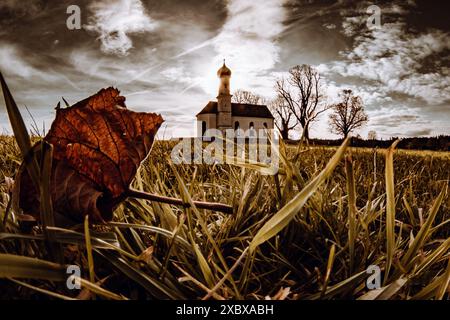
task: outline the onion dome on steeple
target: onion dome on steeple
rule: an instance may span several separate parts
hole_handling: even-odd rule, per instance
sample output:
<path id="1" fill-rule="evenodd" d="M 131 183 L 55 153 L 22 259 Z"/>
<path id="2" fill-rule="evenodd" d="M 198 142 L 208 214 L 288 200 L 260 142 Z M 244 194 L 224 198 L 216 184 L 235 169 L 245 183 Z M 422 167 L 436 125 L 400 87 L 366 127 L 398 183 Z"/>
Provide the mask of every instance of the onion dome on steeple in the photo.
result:
<path id="1" fill-rule="evenodd" d="M 220 78 L 226 76 L 230 77 L 231 75 L 231 71 L 225 64 L 225 58 L 223 64 L 223 65 L 217 72 L 217 76 Z"/>

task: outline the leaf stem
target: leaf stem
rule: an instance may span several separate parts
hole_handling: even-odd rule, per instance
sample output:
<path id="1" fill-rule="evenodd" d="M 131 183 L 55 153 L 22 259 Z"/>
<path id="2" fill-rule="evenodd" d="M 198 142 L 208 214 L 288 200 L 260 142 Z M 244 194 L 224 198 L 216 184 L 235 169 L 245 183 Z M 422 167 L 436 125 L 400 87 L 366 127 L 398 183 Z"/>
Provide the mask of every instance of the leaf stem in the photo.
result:
<path id="1" fill-rule="evenodd" d="M 130 189 L 126 194 L 127 197 L 130 197 L 142 199 L 158 202 L 170 204 L 175 205 L 180 205 L 186 207 L 190 207 L 190 204 L 184 202 L 180 199 L 164 196 L 153 194 L 132 189 Z M 233 208 L 231 206 L 219 203 L 211 202 L 193 201 L 196 207 L 200 209 L 206 209 L 225 213 L 230 214 L 233 212 Z"/>

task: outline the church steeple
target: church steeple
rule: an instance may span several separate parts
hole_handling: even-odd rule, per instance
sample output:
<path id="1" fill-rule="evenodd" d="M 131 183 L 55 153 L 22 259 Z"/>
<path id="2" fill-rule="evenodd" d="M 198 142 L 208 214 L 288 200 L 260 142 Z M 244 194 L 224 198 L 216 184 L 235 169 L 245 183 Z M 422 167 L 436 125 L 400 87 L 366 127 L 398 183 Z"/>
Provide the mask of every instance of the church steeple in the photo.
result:
<path id="1" fill-rule="evenodd" d="M 228 95 L 230 95 L 230 86 L 231 70 L 227 67 L 225 63 L 225 59 L 224 58 L 223 65 L 217 72 L 218 77 L 220 78 L 219 95 L 223 94 Z"/>
<path id="2" fill-rule="evenodd" d="M 231 70 L 226 66 L 224 58 L 223 66 L 217 71 L 217 75 L 220 79 L 220 83 L 219 90 L 217 98 L 218 102 L 218 110 L 217 127 L 220 129 L 232 128 L 231 107 L 231 101 L 230 86 Z"/>

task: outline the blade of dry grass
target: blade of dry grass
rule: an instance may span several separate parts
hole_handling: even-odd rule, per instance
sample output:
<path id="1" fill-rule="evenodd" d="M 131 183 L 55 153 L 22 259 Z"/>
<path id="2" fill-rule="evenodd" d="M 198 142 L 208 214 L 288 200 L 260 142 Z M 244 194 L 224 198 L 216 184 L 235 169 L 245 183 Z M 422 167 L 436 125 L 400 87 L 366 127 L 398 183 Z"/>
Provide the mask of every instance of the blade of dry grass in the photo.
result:
<path id="1" fill-rule="evenodd" d="M 424 288 L 417 293 L 412 297 L 411 296 L 411 300 L 423 300 L 430 299 L 436 296 L 436 293 L 439 288 L 442 284 L 444 276 L 445 275 L 442 275 L 437 277 L 432 281 Z"/>
<path id="2" fill-rule="evenodd" d="M 385 182 L 386 184 L 386 263 L 385 272 L 384 283 L 387 283 L 393 261 L 393 258 L 395 250 L 395 206 L 394 176 L 393 157 L 395 148 L 399 142 L 397 139 L 386 152 Z"/>
<path id="3" fill-rule="evenodd" d="M 52 297 L 55 298 L 63 300 L 68 300 L 70 301 L 79 299 L 74 298 L 64 295 L 48 290 L 34 286 L 28 283 L 11 278 L 7 278 L 11 281 L 21 286 L 26 287 L 28 288 Z"/>
<path id="4" fill-rule="evenodd" d="M 440 285 L 436 295 L 436 299 L 441 300 L 443 299 L 446 292 L 448 292 L 448 290 L 450 282 L 450 256 L 448 259 L 447 267 L 443 277 L 441 285 Z"/>
<path id="5" fill-rule="evenodd" d="M 1 72 L 0 73 L 0 81 L 2 89 L 6 107 L 10 121 L 14 134 L 14 136 L 21 151 L 22 157 L 24 159 L 28 159 L 29 163 L 28 162 L 27 169 L 31 178 L 37 188 L 39 185 L 39 170 L 38 165 L 36 159 L 32 155 L 31 149 L 32 149 L 29 135 L 21 114 Z"/>
<path id="6" fill-rule="evenodd" d="M 308 297 L 308 300 L 327 299 L 331 298 L 342 292 L 348 292 L 367 277 L 366 271 L 364 270 L 336 284 L 331 287 L 327 288 L 325 294 L 320 293 L 312 295 L 313 296 Z"/>
<path id="7" fill-rule="evenodd" d="M 82 278 L 77 278 L 80 282 L 82 287 L 87 289 L 93 293 L 94 293 L 105 298 L 113 300 L 128 300 L 130 299 L 124 297 L 124 296 L 116 294 L 108 290 L 103 288 L 97 284 L 90 281 L 88 281 Z"/>
<path id="8" fill-rule="evenodd" d="M 183 299 L 183 295 L 179 292 L 175 291 L 171 288 L 169 288 L 163 283 L 153 278 L 141 270 L 138 269 L 130 264 L 124 259 L 116 254 L 106 251 L 102 251 L 95 249 L 95 251 L 107 261 L 110 263 L 119 271 L 137 284 L 141 286 L 149 292 L 153 297 L 161 299 Z"/>
<path id="9" fill-rule="evenodd" d="M 433 204 L 428 214 L 428 217 L 426 221 L 422 226 L 414 240 L 412 244 L 409 248 L 405 255 L 402 257 L 401 262 L 402 265 L 405 270 L 408 271 L 413 267 L 413 261 L 417 256 L 419 250 L 423 245 L 428 235 L 442 202 L 446 193 L 446 189 L 443 189 Z"/>
<path id="10" fill-rule="evenodd" d="M 308 200 L 320 186 L 331 174 L 344 155 L 350 139 L 346 139 L 341 146 L 336 152 L 322 172 L 318 175 L 305 186 L 301 192 L 300 192 L 280 210 L 268 221 L 262 227 L 255 236 L 250 244 L 250 251 L 254 251 L 257 247 L 277 234 L 285 227 L 286 227 Z"/>
<path id="11" fill-rule="evenodd" d="M 350 261 L 350 272 L 352 272 L 354 268 L 355 247 L 356 235 L 357 216 L 356 199 L 356 189 L 354 176 L 353 169 L 353 165 L 351 156 L 348 156 L 345 161 L 346 179 L 347 184 L 348 204 L 348 227 L 349 225 L 348 234 L 348 241 Z"/>
<path id="12" fill-rule="evenodd" d="M 327 267 L 323 284 L 322 294 L 321 297 L 322 297 L 325 295 L 329 280 L 333 266 L 335 257 L 335 252 L 336 246 L 333 244 L 331 247 L 328 260 Z"/>
<path id="13" fill-rule="evenodd" d="M 17 278 L 42 279 L 56 281 L 64 281 L 66 278 L 66 267 L 55 263 L 34 258 L 10 254 L 0 254 L 0 278 Z"/>
<path id="14" fill-rule="evenodd" d="M 231 277 L 232 272 L 238 267 L 242 260 L 245 256 L 247 254 L 248 248 L 246 248 L 242 253 L 240 256 L 232 266 L 227 272 L 211 290 L 202 298 L 202 300 L 206 300 L 210 298 L 212 295 L 214 293 L 224 284 L 228 277 Z"/>
<path id="15" fill-rule="evenodd" d="M 357 299 L 359 300 L 388 300 L 392 298 L 408 281 L 408 279 L 404 278 L 400 278 L 386 286 L 379 289 L 371 290 L 362 296 Z"/>
<path id="16" fill-rule="evenodd" d="M 40 176 L 39 191 L 40 189 L 40 209 L 41 221 L 44 233 L 47 240 L 47 245 L 50 250 L 53 260 L 61 264 L 63 263 L 63 248 L 57 241 L 53 232 L 47 228 L 56 226 L 55 225 L 50 187 L 51 173 L 53 154 L 53 146 L 45 141 L 41 141 L 41 153 Z"/>
<path id="17" fill-rule="evenodd" d="M 88 265 L 90 281 L 91 283 L 95 283 L 95 282 L 94 261 L 92 251 L 92 246 L 89 227 L 89 215 L 86 215 L 85 218 L 84 226 L 85 236 L 86 249 L 88 261 Z"/>

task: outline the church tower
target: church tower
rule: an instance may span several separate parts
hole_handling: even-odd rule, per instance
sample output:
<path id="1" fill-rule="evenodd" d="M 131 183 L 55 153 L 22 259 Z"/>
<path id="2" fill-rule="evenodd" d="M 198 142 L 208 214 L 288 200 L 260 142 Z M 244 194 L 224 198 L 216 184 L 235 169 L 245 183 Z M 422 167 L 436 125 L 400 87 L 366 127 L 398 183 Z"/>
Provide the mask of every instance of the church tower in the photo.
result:
<path id="1" fill-rule="evenodd" d="M 217 74 L 220 80 L 219 92 L 217 98 L 218 101 L 217 128 L 221 130 L 232 128 L 231 99 L 232 95 L 230 93 L 230 83 L 231 71 L 225 64 L 225 59 L 223 65 L 217 72 Z"/>

